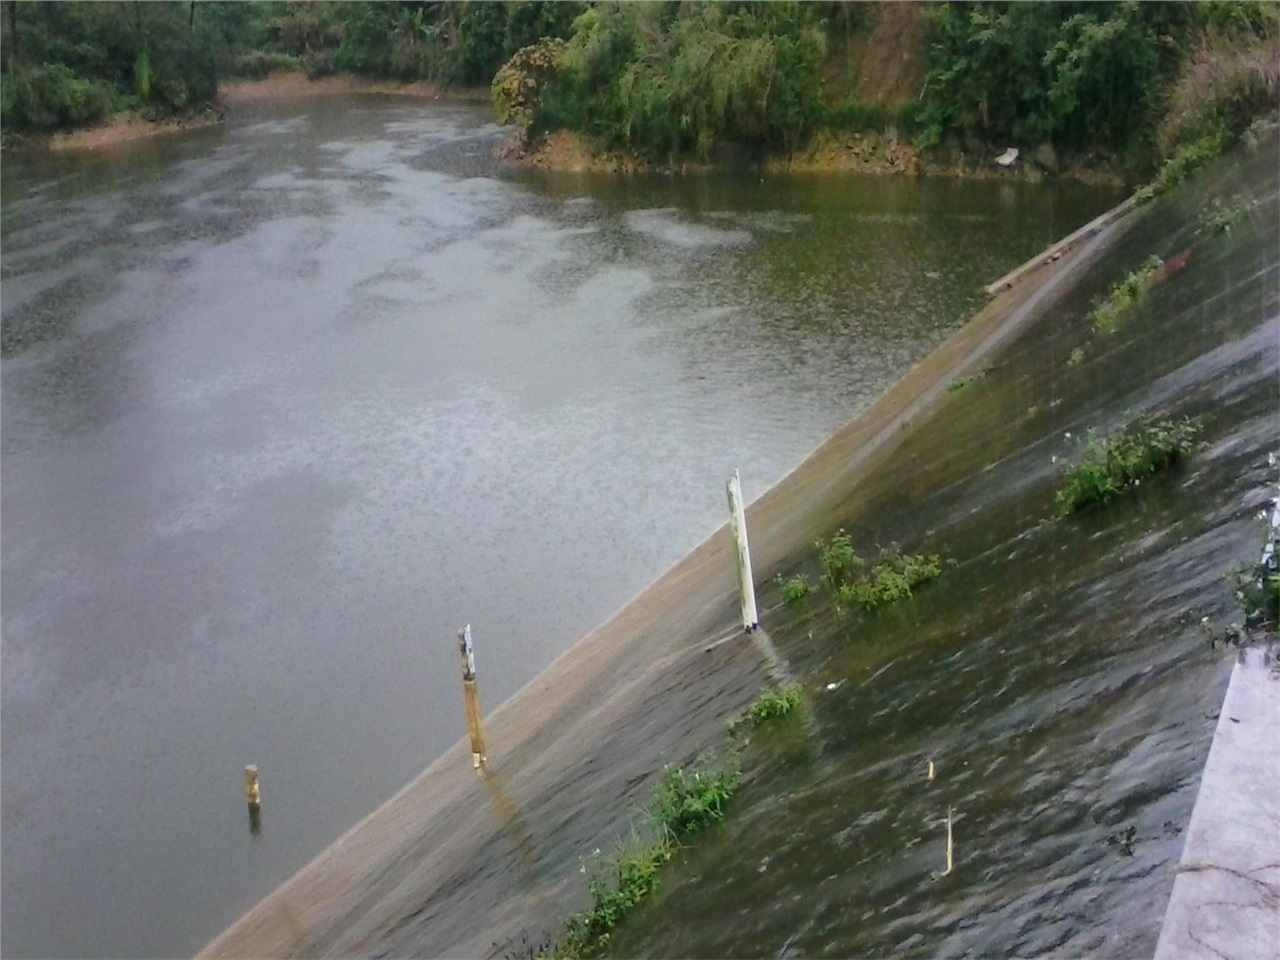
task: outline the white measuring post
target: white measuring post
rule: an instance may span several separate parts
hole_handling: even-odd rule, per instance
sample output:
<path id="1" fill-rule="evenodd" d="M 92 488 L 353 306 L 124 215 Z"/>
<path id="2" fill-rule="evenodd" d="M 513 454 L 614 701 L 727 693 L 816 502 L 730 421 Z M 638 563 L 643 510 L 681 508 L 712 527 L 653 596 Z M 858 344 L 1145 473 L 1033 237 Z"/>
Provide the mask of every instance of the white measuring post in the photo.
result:
<path id="1" fill-rule="evenodd" d="M 734 473 L 727 481 L 727 489 L 730 512 L 730 525 L 736 544 L 736 557 L 740 582 L 741 608 L 744 630 L 749 633 L 759 626 L 747 534 L 745 514 L 739 472 L 736 467 Z"/>
<path id="2" fill-rule="evenodd" d="M 473 757 L 473 765 L 477 770 L 487 762 L 484 743 L 476 683 L 475 659 L 470 624 L 457 633 L 463 677 L 464 701 L 468 730 Z"/>

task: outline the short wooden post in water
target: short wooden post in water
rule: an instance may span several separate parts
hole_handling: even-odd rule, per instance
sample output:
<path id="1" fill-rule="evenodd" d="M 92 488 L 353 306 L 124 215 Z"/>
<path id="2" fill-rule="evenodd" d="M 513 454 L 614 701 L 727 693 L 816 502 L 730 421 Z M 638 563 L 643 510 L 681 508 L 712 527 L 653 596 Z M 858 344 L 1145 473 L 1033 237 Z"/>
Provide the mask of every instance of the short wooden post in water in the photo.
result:
<path id="1" fill-rule="evenodd" d="M 730 509 L 730 525 L 736 544 L 736 557 L 740 584 L 741 608 L 744 630 L 750 633 L 759 626 L 746 526 L 745 513 L 741 490 L 739 471 L 735 468 L 734 475 L 727 480 L 727 490 Z"/>
<path id="2" fill-rule="evenodd" d="M 485 751 L 476 683 L 474 653 L 470 625 L 468 624 L 458 633 L 458 637 L 463 677 L 464 699 L 468 730 L 473 757 L 473 765 L 477 770 L 486 763 Z"/>
<path id="3" fill-rule="evenodd" d="M 261 826 L 260 814 L 261 802 L 261 794 L 259 772 L 256 764 L 249 764 L 244 767 L 244 789 L 249 813 L 251 833 L 255 834 L 259 833 Z"/>

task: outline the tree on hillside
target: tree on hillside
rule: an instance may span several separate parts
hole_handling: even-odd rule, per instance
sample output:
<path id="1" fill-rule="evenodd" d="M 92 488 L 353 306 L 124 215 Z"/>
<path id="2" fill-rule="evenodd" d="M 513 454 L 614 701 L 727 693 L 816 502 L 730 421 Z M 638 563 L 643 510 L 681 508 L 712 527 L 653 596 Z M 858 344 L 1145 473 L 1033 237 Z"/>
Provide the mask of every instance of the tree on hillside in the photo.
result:
<path id="1" fill-rule="evenodd" d="M 1140 148 L 1148 142 L 1163 109 L 1162 96 L 1186 54 L 1195 12 L 1189 4 L 1129 1 L 1121 3 L 1054 2 L 1033 3 L 943 3 L 936 8 L 923 115 L 926 142 L 935 142 L 947 131 L 984 140 L 1034 145 L 1045 141 L 1070 149 L 1098 143 L 1115 149 Z"/>

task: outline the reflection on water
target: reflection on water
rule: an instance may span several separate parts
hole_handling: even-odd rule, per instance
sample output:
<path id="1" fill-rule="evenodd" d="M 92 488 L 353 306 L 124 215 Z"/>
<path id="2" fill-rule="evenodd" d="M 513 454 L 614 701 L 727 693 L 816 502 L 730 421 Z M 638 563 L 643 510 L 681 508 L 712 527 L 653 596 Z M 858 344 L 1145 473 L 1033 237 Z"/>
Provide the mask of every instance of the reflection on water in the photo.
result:
<path id="1" fill-rule="evenodd" d="M 259 107 L 224 128 L 93 156 L 7 157 L 3 185 L 3 687 L 3 911 L 7 954 L 59 956 L 165 956 L 191 952 L 454 742 L 462 732 L 451 646 L 456 626 L 470 620 L 485 639 L 486 703 L 498 704 L 722 522 L 721 477 L 738 464 L 752 499 L 972 311 L 979 287 L 1114 200 L 1102 190 L 840 177 L 566 177 L 501 174 L 489 158 L 497 133 L 475 109 L 356 98 Z M 260 834 L 245 832 L 239 774 L 248 758 L 261 764 L 271 806 Z M 519 851 L 536 832 L 495 805 Z"/>

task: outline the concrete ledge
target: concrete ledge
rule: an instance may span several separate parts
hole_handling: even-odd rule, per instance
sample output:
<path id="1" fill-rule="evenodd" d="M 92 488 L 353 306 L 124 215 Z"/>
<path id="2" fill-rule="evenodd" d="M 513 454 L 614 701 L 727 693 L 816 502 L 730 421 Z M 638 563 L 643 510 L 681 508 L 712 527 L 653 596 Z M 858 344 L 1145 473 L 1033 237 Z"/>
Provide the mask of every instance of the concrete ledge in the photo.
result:
<path id="1" fill-rule="evenodd" d="M 1155 954 L 1156 960 L 1222 960 L 1263 960 L 1280 957 L 1280 668 L 1271 649 L 1249 649 L 1240 652 L 1227 690 L 1186 837 L 1186 841 Z"/>
<path id="2" fill-rule="evenodd" d="M 984 287 L 984 292 L 989 298 L 1019 283 L 1030 274 L 1052 262 L 1057 261 L 1078 244 L 1095 236 L 1108 226 L 1135 209 L 1137 205 L 1136 197 L 1131 196 L 1117 206 L 1105 212 L 1050 246 L 1037 256 L 1017 267 L 997 280 Z"/>

